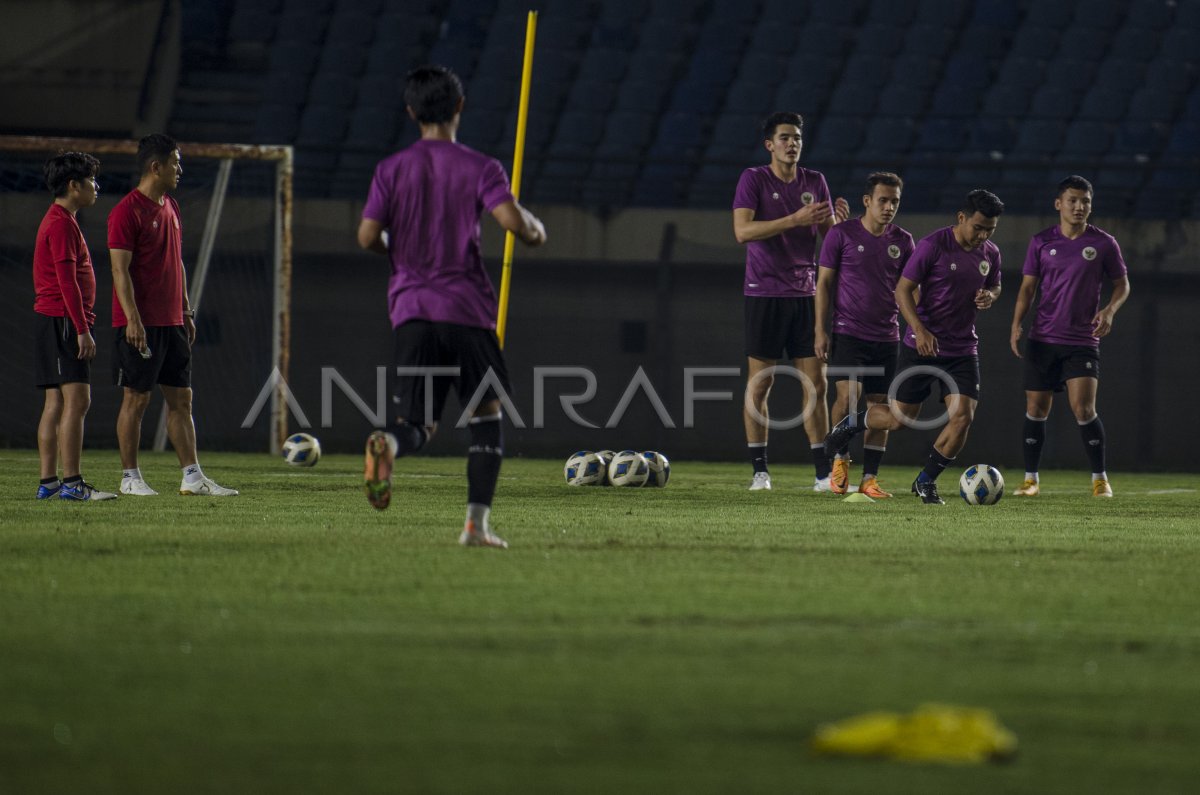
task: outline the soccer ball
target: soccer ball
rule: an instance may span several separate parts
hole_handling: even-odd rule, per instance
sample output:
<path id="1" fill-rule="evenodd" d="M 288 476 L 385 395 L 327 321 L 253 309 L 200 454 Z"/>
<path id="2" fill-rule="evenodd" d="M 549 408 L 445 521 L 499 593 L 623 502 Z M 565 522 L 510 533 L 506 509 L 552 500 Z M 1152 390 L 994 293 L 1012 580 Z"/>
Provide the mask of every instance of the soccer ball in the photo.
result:
<path id="1" fill-rule="evenodd" d="M 994 467 L 984 464 L 978 464 L 970 467 L 965 470 L 960 478 L 960 495 L 964 501 L 971 505 L 992 505 L 1000 500 L 1004 492 L 1004 482 L 1001 473 Z"/>
<path id="2" fill-rule="evenodd" d="M 599 485 L 603 482 L 605 475 L 605 465 L 600 456 L 593 452 L 584 450 L 576 452 L 569 457 L 564 467 L 564 475 L 566 483 L 573 486 Z"/>
<path id="3" fill-rule="evenodd" d="M 625 450 L 616 454 L 609 465 L 608 473 L 611 484 L 615 486 L 623 486 L 638 487 L 642 486 L 647 482 L 650 470 L 649 463 L 641 453 L 631 450 Z"/>
<path id="4" fill-rule="evenodd" d="M 616 454 L 613 450 L 602 450 L 597 452 L 603 462 L 603 476 L 601 485 L 606 486 L 610 486 L 612 485 L 608 477 L 608 469 L 609 465 Z"/>
<path id="5" fill-rule="evenodd" d="M 306 433 L 297 433 L 288 437 L 282 447 L 282 456 L 289 465 L 301 467 L 313 467 L 321 457 L 321 449 L 319 441 L 311 435 Z"/>
<path id="6" fill-rule="evenodd" d="M 643 456 L 647 461 L 649 469 L 648 478 L 645 485 L 649 486 L 662 487 L 666 486 L 670 476 L 670 463 L 666 456 L 660 453 L 653 451 L 643 452 Z"/>

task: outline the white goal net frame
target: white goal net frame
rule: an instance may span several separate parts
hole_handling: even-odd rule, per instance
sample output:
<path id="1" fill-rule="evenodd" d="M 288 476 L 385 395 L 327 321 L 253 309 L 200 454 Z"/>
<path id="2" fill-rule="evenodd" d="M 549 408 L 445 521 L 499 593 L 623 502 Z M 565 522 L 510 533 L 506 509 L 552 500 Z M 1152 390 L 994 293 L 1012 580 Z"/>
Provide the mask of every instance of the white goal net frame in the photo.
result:
<path id="1" fill-rule="evenodd" d="M 232 172 L 238 161 L 274 162 L 273 219 L 273 293 L 271 342 L 272 386 L 270 405 L 269 451 L 277 453 L 287 435 L 287 380 L 290 361 L 294 151 L 291 146 L 179 142 L 186 169 L 188 161 L 203 158 L 218 162 L 197 256 L 188 265 L 190 303 L 193 309 L 200 310 Z M 62 137 L 0 135 L 0 165 L 13 156 L 48 158 L 61 151 L 82 151 L 102 158 L 101 173 L 105 171 L 102 155 L 136 156 L 138 140 Z M 153 448 L 162 451 L 167 445 L 165 405 L 158 419 Z M 98 270 L 107 260 L 107 251 L 93 251 L 93 264 Z M 107 296 L 97 295 L 97 305 L 107 300 Z M 34 229 L 30 229 L 27 234 L 32 241 Z"/>

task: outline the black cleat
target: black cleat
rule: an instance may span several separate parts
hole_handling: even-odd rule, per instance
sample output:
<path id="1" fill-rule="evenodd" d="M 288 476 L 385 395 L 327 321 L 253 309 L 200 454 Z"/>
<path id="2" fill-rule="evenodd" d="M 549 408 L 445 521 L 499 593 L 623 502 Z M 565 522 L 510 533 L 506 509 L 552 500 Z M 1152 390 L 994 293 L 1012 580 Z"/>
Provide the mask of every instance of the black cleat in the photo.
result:
<path id="1" fill-rule="evenodd" d="M 945 505 L 944 501 L 940 497 L 937 488 L 936 481 L 930 480 L 922 481 L 919 477 L 913 482 L 911 490 L 913 494 L 921 498 L 922 502 L 926 504 L 930 504 Z"/>
<path id="2" fill-rule="evenodd" d="M 865 429 L 861 426 L 850 424 L 856 414 L 850 413 L 833 427 L 831 431 L 825 438 L 823 442 L 824 452 L 827 457 L 831 459 L 841 450 L 849 444 L 853 437 Z"/>

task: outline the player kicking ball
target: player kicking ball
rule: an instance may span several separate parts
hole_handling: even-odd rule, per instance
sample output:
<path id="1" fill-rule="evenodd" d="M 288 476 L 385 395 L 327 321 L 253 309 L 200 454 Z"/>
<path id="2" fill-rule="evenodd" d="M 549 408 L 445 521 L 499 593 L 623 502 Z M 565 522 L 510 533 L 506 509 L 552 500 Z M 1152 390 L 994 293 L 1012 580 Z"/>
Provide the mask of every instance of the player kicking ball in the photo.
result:
<path id="1" fill-rule="evenodd" d="M 931 448 L 926 464 L 915 480 L 910 490 L 926 504 L 944 504 L 937 490 L 937 478 L 964 447 L 980 395 L 980 374 L 975 319 L 978 311 L 990 308 L 1000 295 L 1000 250 L 991 240 L 1005 205 L 993 194 L 983 189 L 969 192 L 955 225 L 935 231 L 918 242 L 897 284 L 894 297 L 909 327 L 898 357 L 894 400 L 889 406 L 877 405 L 856 414 L 852 413 L 836 425 L 825 440 L 825 452 L 832 455 L 865 429 L 896 430 L 918 417 L 922 403 L 938 384 L 948 419 Z"/>
<path id="2" fill-rule="evenodd" d="M 1093 190 L 1090 181 L 1075 175 L 1060 181 L 1054 207 L 1060 212 L 1060 223 L 1033 236 L 1023 267 L 1023 278 L 1014 309 L 1010 344 L 1014 354 L 1025 361 L 1026 415 L 1024 425 L 1025 479 L 1015 496 L 1032 497 L 1040 493 L 1038 470 L 1054 393 L 1066 391 L 1092 470 L 1092 496 L 1110 499 L 1114 495 L 1105 468 L 1105 431 L 1096 409 L 1099 373 L 1099 341 L 1111 331 L 1115 315 L 1131 293 L 1127 270 L 1118 242 L 1109 234 L 1087 222 L 1092 210 Z M 1022 356 L 1020 344 L 1023 322 L 1040 288 L 1041 296 Z M 1106 279 L 1113 285 L 1108 304 L 1100 309 L 1101 292 Z"/>
<path id="3" fill-rule="evenodd" d="M 460 78 L 442 66 L 425 66 L 408 73 L 404 97 L 408 113 L 420 125 L 421 139 L 377 164 L 357 236 L 362 249 L 389 256 L 392 268 L 388 291 L 396 367 L 412 371 L 453 368 L 457 377 L 433 377 L 427 390 L 425 373 L 398 375 L 395 390 L 398 417 L 388 429 L 374 431 L 366 441 L 364 485 L 369 504 L 382 511 L 391 503 L 393 459 L 420 451 L 435 431 L 453 381 L 461 405 L 477 404 L 469 423 L 467 515 L 459 540 L 463 546 L 508 547 L 490 526 L 490 511 L 502 460 L 501 404 L 495 386 L 509 390 L 506 366 L 496 334 L 497 299 L 480 254 L 480 211 L 489 212 L 499 224 L 531 247 L 546 241 L 543 223 L 514 200 L 506 172 L 498 161 L 455 142 L 465 102 Z"/>

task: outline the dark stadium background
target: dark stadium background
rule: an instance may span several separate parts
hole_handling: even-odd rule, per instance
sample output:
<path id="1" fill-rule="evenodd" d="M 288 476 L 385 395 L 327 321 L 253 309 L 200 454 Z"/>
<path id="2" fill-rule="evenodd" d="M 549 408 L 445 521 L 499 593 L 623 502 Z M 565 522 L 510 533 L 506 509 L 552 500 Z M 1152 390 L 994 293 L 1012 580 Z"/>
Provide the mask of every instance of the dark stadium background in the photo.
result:
<path id="1" fill-rule="evenodd" d="M 979 320 L 984 395 L 964 457 L 1017 466 L 1023 402 L 1019 363 L 1008 350 L 1008 330 L 1019 269 L 1030 235 L 1054 222 L 1053 188 L 1064 175 L 1082 173 L 1097 186 L 1093 222 L 1118 236 L 1130 267 L 1133 294 L 1104 343 L 1100 409 L 1107 422 L 1112 469 L 1194 469 L 1198 435 L 1190 404 L 1200 384 L 1200 337 L 1194 311 L 1200 290 L 1200 83 L 1200 3 L 1141 0 L 981 1 L 644 0 L 520 3 L 503 0 L 254 0 L 0 3 L 0 134 L 129 138 L 162 129 L 182 141 L 293 144 L 297 152 L 291 387 L 328 450 L 356 451 L 370 425 L 335 388 L 332 427 L 321 428 L 321 367 L 335 367 L 369 404 L 375 401 L 375 368 L 391 358 L 384 298 L 387 263 L 356 251 L 353 232 L 375 161 L 417 135 L 402 113 L 397 82 L 411 66 L 444 62 L 464 77 L 469 104 L 459 139 L 511 165 L 525 11 L 540 10 L 523 199 L 545 219 L 551 241 L 543 250 L 517 252 L 507 348 L 520 412 L 532 423 L 534 366 L 582 366 L 596 372 L 599 393 L 581 413 L 603 425 L 640 365 L 681 427 L 684 367 L 745 367 L 741 346 L 742 249 L 733 241 L 729 206 L 740 169 L 766 162 L 756 126 L 770 110 L 795 110 L 806 116 L 804 165 L 825 172 L 833 191 L 859 208 L 862 178 L 871 170 L 895 170 L 907 180 L 899 222 L 918 237 L 950 222 L 959 200 L 971 188 L 989 187 L 1008 204 L 996 238 L 1003 253 L 1006 296 Z M 578 447 L 655 448 L 681 458 L 736 459 L 742 455 L 741 378 L 708 378 L 697 389 L 733 391 L 734 400 L 697 403 L 695 429 L 665 430 L 641 395 L 615 430 L 574 428 L 558 407 L 557 391 L 578 392 L 578 382 L 549 381 L 545 429 L 509 430 L 510 454 L 564 456 Z M 266 449 L 266 417 L 247 432 L 238 427 L 267 373 L 250 373 L 235 389 L 228 374 L 205 369 L 213 347 L 258 331 L 263 317 L 233 300 L 261 289 L 226 266 L 221 288 L 204 299 L 196 361 L 196 417 L 202 449 Z M 0 404 L 0 445 L 33 447 L 41 397 L 29 384 L 17 319 L 30 311 L 29 253 L 37 223 L 0 209 L 0 300 L 7 324 Z M 84 220 L 99 279 L 99 345 L 86 445 L 114 446 L 117 390 L 108 385 L 109 278 L 102 222 L 112 202 L 130 187 L 128 174 L 108 170 L 100 177 L 104 199 Z M 1080 466 L 1077 433 L 1065 404 L 1052 415 L 1046 466 Z M 38 190 L 6 153 L 0 153 L 0 208 Z M 773 460 L 805 463 L 807 442 L 799 428 L 773 436 Z M 925 434 L 895 434 L 888 460 L 915 461 L 928 443 Z M 799 391 L 780 383 L 771 402 L 777 417 L 795 413 Z M 498 266 L 501 237 L 485 225 L 488 264 Z M 448 432 L 431 451 L 459 454 L 464 438 Z M 200 237 L 195 228 L 185 242 L 193 257 Z"/>

